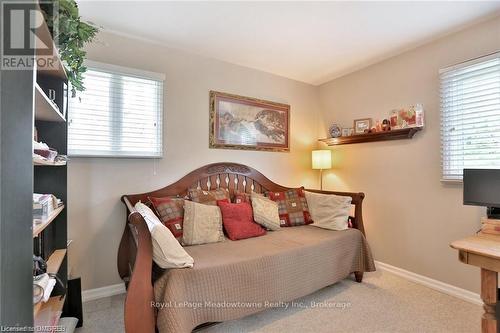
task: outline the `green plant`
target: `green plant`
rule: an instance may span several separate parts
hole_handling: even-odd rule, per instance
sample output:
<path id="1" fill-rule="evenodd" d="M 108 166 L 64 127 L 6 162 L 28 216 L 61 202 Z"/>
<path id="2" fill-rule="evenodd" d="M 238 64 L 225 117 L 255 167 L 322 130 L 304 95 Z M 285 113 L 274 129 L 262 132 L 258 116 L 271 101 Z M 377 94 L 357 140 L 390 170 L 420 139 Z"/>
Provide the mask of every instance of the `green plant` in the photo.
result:
<path id="1" fill-rule="evenodd" d="M 56 0 L 52 2 L 57 6 L 49 4 L 41 4 L 41 8 L 44 12 L 46 21 L 53 38 L 58 41 L 59 54 L 64 64 L 71 87 L 73 98 L 76 94 L 76 91 L 81 91 L 85 90 L 83 83 L 83 75 L 87 69 L 84 65 L 84 61 L 86 57 L 86 53 L 84 50 L 84 45 L 92 41 L 98 32 L 98 28 L 82 21 L 79 15 L 79 10 L 75 0 Z M 57 24 L 57 29 L 53 29 L 55 24 Z M 58 9 L 53 12 L 52 8 Z"/>

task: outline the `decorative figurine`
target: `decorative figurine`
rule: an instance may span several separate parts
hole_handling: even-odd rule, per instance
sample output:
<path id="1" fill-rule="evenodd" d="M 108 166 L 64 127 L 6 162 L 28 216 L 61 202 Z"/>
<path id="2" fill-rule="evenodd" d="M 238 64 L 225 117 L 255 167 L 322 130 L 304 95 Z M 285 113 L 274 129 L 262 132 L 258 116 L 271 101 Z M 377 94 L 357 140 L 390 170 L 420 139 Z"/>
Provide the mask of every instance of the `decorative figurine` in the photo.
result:
<path id="1" fill-rule="evenodd" d="M 336 124 L 332 124 L 329 129 L 330 136 L 333 138 L 336 138 L 341 136 L 342 135 L 341 128 Z"/>
<path id="2" fill-rule="evenodd" d="M 390 131 L 391 129 L 391 125 L 389 120 L 388 119 L 384 119 L 382 122 L 382 131 Z"/>

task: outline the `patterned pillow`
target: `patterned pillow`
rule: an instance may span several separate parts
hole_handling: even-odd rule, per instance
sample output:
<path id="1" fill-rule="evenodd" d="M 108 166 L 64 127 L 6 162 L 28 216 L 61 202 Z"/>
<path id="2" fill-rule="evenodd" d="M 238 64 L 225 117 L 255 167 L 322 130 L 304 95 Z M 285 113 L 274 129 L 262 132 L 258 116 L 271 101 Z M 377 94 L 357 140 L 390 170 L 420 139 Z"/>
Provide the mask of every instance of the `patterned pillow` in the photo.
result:
<path id="1" fill-rule="evenodd" d="M 278 204 L 280 223 L 281 227 L 289 227 L 310 224 L 314 221 L 311 218 L 305 196 L 303 187 L 297 189 L 293 189 L 281 192 L 267 192 L 269 198 Z"/>
<path id="2" fill-rule="evenodd" d="M 230 197 L 228 189 L 219 188 L 219 189 L 207 191 L 200 189 L 189 189 L 188 194 L 191 201 L 208 205 L 212 205 L 217 206 L 217 201 L 226 199 L 230 201 Z"/>
<path id="3" fill-rule="evenodd" d="M 251 203 L 251 196 L 249 193 L 241 192 L 236 192 L 234 196 L 234 203 Z"/>
<path id="4" fill-rule="evenodd" d="M 163 197 L 163 198 L 148 197 L 154 208 L 160 220 L 172 233 L 176 238 L 181 238 L 183 234 L 184 204 L 184 199 L 182 198 Z"/>

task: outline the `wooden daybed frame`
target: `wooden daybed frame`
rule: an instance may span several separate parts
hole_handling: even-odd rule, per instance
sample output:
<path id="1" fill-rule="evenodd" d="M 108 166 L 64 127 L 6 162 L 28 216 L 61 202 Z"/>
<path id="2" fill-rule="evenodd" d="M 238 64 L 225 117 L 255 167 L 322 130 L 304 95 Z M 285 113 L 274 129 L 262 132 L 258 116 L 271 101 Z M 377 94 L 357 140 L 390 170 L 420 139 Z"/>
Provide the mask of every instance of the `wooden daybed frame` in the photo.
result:
<path id="1" fill-rule="evenodd" d="M 176 182 L 161 189 L 152 192 L 122 196 L 121 199 L 127 208 L 127 219 L 118 252 L 117 264 L 119 274 L 126 284 L 127 294 L 125 305 L 125 329 L 127 333 L 153 333 L 156 329 L 156 316 L 155 309 L 150 303 L 154 301 L 153 286 L 156 277 L 154 273 L 158 267 L 153 267 L 151 235 L 143 218 L 133 207 L 138 201 L 147 202 L 149 196 L 159 197 L 172 196 L 186 196 L 188 188 L 201 188 L 207 190 L 214 189 L 219 187 L 226 188 L 230 191 L 231 196 L 237 191 L 250 193 L 252 190 L 258 193 L 263 193 L 267 191 L 281 191 L 290 189 L 273 182 L 256 170 L 245 165 L 234 163 L 214 163 L 196 169 Z M 357 193 L 311 190 L 307 190 L 312 192 L 350 196 L 355 207 L 354 217 L 351 217 L 352 226 L 364 233 L 362 213 L 362 203 L 365 196 L 364 193 Z M 363 272 L 355 272 L 355 281 L 362 282 Z"/>

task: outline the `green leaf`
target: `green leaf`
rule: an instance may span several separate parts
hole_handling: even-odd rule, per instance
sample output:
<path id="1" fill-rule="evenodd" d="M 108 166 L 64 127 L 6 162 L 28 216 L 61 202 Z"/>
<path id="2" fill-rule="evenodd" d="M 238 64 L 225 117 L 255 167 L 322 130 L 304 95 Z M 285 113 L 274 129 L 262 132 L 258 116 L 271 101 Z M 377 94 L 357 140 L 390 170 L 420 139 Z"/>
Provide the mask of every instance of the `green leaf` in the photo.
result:
<path id="1" fill-rule="evenodd" d="M 86 43 L 90 43 L 94 39 L 98 32 L 97 28 L 82 21 L 79 15 L 79 10 L 75 0 L 58 0 L 58 12 L 51 16 L 49 10 L 53 7 L 45 3 L 39 5 L 44 12 L 44 16 L 52 36 L 58 38 L 59 46 L 59 53 L 66 70 L 71 87 L 72 97 L 76 96 L 76 91 L 81 91 L 85 90 L 83 83 L 83 74 L 87 69 L 83 64 L 86 57 L 86 53 L 83 47 Z M 54 36 L 53 28 L 55 19 L 58 23 L 58 27 L 59 31 L 57 36 Z"/>

